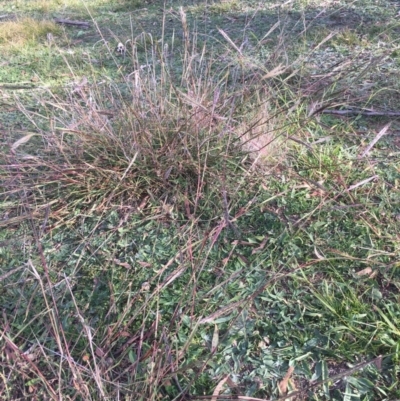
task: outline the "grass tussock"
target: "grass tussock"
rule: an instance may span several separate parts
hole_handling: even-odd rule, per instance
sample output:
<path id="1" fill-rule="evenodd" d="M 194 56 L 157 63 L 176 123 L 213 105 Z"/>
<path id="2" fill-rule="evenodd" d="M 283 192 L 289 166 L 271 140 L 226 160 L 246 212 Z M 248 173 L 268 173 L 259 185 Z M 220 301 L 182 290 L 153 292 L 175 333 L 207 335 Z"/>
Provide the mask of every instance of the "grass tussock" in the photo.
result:
<path id="1" fill-rule="evenodd" d="M 100 210 L 114 204 L 132 203 L 138 205 L 147 197 L 173 203 L 182 210 L 185 201 L 187 214 L 197 213 L 200 200 L 220 194 L 232 178 L 237 181 L 237 172 L 267 153 L 272 157 L 274 138 L 280 135 L 276 125 L 273 130 L 265 101 L 258 92 L 245 87 L 240 88 L 235 81 L 236 73 L 227 69 L 218 75 L 212 70 L 213 62 L 204 57 L 205 49 L 197 49 L 196 37 L 189 34 L 182 14 L 185 41 L 181 67 L 183 72 L 178 82 L 174 76 L 168 60 L 167 46 L 161 46 L 149 36 L 144 44 L 141 35 L 127 46 L 127 54 L 135 71 L 123 77 L 124 93 L 116 84 L 89 82 L 87 77 L 77 77 L 65 101 L 52 92 L 48 94 L 49 101 L 42 101 L 43 108 L 40 114 L 32 114 L 19 102 L 19 108 L 39 134 L 22 137 L 12 145 L 11 164 L 17 166 L 17 160 L 26 158 L 25 152 L 33 150 L 38 156 L 18 167 L 22 180 L 16 184 L 16 192 L 20 191 L 20 186 L 31 186 L 32 176 L 40 176 L 40 181 L 33 187 L 45 190 L 55 203 L 74 205 L 77 201 Z M 254 105 L 251 114 L 243 106 L 243 102 Z M 140 58 L 145 46 L 146 64 Z M 55 114 L 57 118 L 49 127 L 48 122 Z M 65 191 L 60 199 L 60 188 Z M 273 72 L 267 79 L 276 77 Z M 189 199 L 187 194 L 196 194 Z"/>
<path id="2" fill-rule="evenodd" d="M 8 47 L 16 48 L 28 45 L 45 39 L 49 33 L 54 34 L 60 33 L 60 29 L 53 21 L 43 20 L 38 20 L 28 17 L 22 19 L 13 21 L 13 20 L 0 23 L 0 44 L 3 48 Z"/>

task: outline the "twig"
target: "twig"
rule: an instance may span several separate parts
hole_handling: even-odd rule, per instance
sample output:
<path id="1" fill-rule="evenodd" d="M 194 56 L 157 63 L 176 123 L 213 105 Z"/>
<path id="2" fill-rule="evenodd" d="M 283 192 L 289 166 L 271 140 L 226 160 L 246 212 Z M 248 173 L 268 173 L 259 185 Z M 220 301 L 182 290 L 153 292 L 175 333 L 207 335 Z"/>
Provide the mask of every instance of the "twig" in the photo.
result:
<path id="1" fill-rule="evenodd" d="M 375 137 L 367 147 L 364 151 L 359 157 L 360 158 L 362 158 L 366 156 L 372 148 L 378 141 L 381 137 L 385 135 L 390 127 L 391 123 L 390 121 L 389 123 L 384 126 Z"/>
<path id="2" fill-rule="evenodd" d="M 346 115 L 353 115 L 374 116 L 381 116 L 396 117 L 400 117 L 400 112 L 395 112 L 387 111 L 389 112 L 381 111 L 377 111 L 365 109 L 348 108 L 350 109 L 344 109 L 340 110 L 334 109 L 325 109 L 320 112 L 325 114 Z"/>
<path id="3" fill-rule="evenodd" d="M 13 274 L 17 272 L 26 266 L 20 266 L 18 267 L 13 269 L 0 276 L 0 282 L 4 281 L 7 278 Z"/>
<path id="4" fill-rule="evenodd" d="M 0 88 L 3 89 L 9 89 L 13 90 L 24 89 L 31 89 L 35 87 L 35 85 L 34 83 L 30 83 L 26 82 L 28 83 L 5 83 L 0 85 Z"/>
<path id="5" fill-rule="evenodd" d="M 91 27 L 90 26 L 89 22 L 84 21 L 70 20 L 69 20 L 57 18 L 53 20 L 56 22 L 56 23 L 70 25 L 81 26 L 87 28 Z"/>
<path id="6" fill-rule="evenodd" d="M 375 179 L 379 177 L 378 175 L 373 175 L 375 176 L 370 177 L 355 184 L 347 188 L 347 191 L 350 191 L 355 189 Z"/>

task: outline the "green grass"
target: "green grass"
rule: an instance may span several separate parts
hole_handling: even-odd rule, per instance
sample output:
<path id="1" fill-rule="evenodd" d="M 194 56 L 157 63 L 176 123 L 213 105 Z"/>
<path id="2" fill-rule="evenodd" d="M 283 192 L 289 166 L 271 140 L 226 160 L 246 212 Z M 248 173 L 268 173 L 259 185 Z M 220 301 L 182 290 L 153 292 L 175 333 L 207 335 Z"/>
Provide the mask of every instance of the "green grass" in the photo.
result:
<path id="1" fill-rule="evenodd" d="M 398 98 L 395 5 L 364 0 L 327 7 L 317 2 L 296 1 L 278 8 L 274 2 L 236 1 L 186 4 L 153 2 L 0 2 L 7 16 L 0 24 L 1 52 L 7 55 L 0 72 L 1 107 L 0 116 L 0 300 L 2 307 L 0 331 L 0 398 L 6 400 L 179 400 L 224 399 L 391 400 L 399 398 L 399 338 L 400 334 L 399 275 L 400 184 L 398 122 L 393 116 L 337 115 L 322 112 L 354 107 L 395 112 Z M 53 17 L 89 21 L 90 29 L 53 25 Z M 119 41 L 126 45 L 126 54 L 118 55 L 114 50 Z M 376 140 L 378 134 L 390 122 L 387 134 Z M 18 27 L 18 35 L 9 36 L 10 26 Z"/>

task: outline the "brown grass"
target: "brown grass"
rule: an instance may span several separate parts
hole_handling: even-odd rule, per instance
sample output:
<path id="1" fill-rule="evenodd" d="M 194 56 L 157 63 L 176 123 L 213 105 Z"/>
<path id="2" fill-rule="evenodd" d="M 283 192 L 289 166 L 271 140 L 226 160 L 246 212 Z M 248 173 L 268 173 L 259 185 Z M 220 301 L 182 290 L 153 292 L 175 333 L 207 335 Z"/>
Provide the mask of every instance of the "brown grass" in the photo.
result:
<path id="1" fill-rule="evenodd" d="M 48 33 L 56 34 L 60 32 L 60 29 L 54 22 L 46 20 L 36 20 L 32 18 L 24 18 L 22 19 L 0 23 L 0 44 L 7 44 L 13 47 L 26 45 L 39 40 L 46 38 Z"/>

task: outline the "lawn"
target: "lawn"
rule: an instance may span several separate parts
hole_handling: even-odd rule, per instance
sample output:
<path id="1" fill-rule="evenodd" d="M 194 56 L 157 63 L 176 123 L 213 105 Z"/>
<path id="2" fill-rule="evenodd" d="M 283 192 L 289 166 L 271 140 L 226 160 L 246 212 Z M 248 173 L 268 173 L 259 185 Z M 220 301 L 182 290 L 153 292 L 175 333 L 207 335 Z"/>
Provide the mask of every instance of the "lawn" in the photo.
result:
<path id="1" fill-rule="evenodd" d="M 253 0 L 200 1 L 82 0 L 0 0 L 0 347 L 0 400 L 344 400 L 400 400 L 400 273 L 400 109 L 399 3 L 391 1 Z"/>

